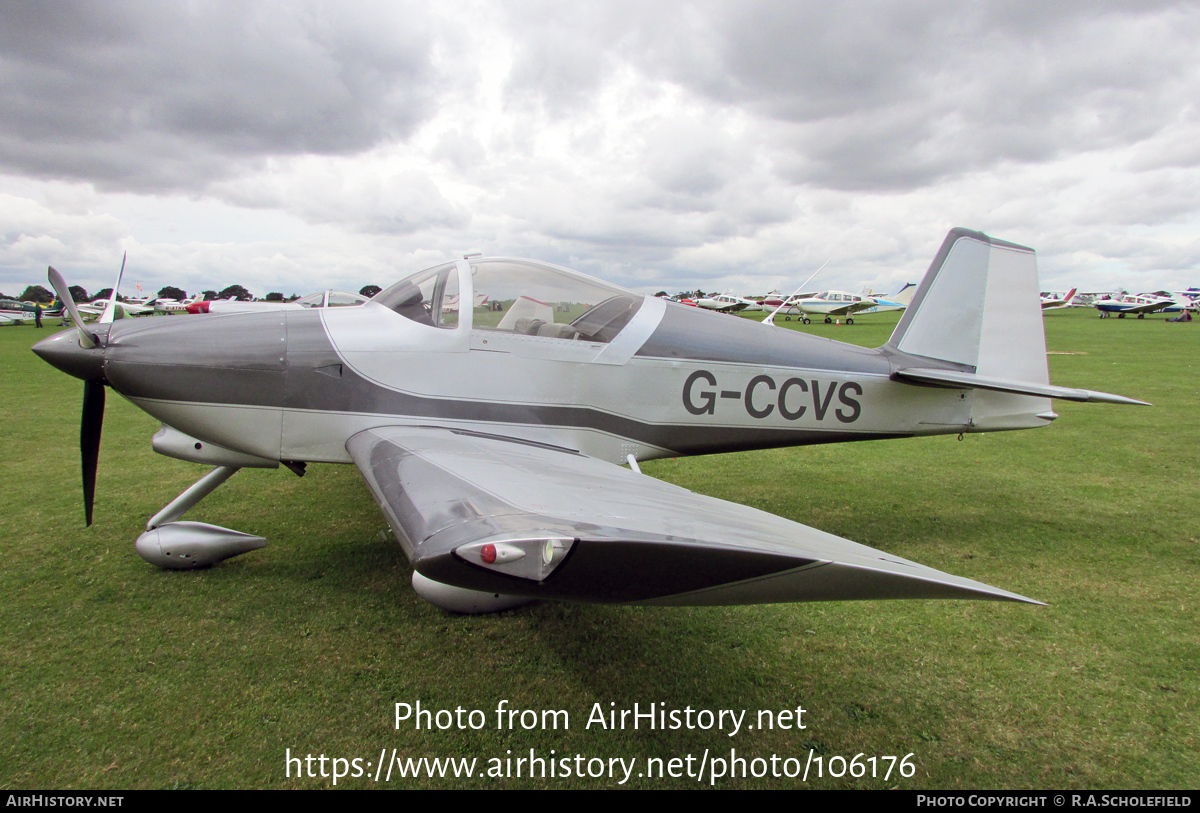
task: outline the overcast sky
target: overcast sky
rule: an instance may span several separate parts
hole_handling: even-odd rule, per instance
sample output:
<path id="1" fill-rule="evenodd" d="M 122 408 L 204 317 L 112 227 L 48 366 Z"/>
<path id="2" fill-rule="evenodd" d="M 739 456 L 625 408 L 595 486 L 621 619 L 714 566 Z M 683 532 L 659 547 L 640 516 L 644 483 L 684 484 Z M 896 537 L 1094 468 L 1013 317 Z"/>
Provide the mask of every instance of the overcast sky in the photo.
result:
<path id="1" fill-rule="evenodd" d="M 192 292 L 239 283 L 258 295 L 380 285 L 465 252 L 543 258 L 640 290 L 790 291 L 828 258 L 825 286 L 890 291 L 922 275 L 949 227 L 964 226 L 1037 249 L 1044 288 L 1145 290 L 1200 285 L 1200 5 L 1150 2 L 689 2 L 505 3 L 30 2 L 0 4 L 0 291 L 11 294 L 44 281 L 48 263 L 91 292 L 110 285 L 127 250 L 126 294 L 173 284 Z"/>

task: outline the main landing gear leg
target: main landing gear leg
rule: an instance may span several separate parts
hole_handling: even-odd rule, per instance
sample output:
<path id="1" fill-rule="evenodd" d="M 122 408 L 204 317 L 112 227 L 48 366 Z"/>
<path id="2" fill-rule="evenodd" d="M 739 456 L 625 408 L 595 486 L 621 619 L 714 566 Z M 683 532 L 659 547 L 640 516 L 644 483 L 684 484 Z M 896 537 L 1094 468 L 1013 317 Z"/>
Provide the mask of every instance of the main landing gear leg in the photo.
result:
<path id="1" fill-rule="evenodd" d="M 238 467 L 218 466 L 201 478 L 149 520 L 146 532 L 140 535 L 135 544 L 135 551 L 146 561 L 161 568 L 179 570 L 207 567 L 234 556 L 265 547 L 267 543 L 265 538 L 201 522 L 179 521 L 183 515 L 238 471 Z"/>

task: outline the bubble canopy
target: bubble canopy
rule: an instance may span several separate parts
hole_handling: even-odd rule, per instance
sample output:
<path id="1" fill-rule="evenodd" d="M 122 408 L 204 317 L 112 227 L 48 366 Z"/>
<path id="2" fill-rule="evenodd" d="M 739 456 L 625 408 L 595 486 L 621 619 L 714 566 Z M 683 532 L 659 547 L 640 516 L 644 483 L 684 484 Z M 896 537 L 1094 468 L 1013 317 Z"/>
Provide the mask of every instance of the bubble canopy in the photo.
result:
<path id="1" fill-rule="evenodd" d="M 498 331 L 573 341 L 610 342 L 640 309 L 646 295 L 634 293 L 570 270 L 542 262 L 517 259 L 481 259 L 469 261 L 469 290 L 463 291 L 459 262 L 450 262 L 415 273 L 376 295 L 372 300 L 417 323 L 436 328 L 453 329 L 459 326 L 460 309 L 469 301 L 473 310 L 471 322 L 474 330 Z"/>

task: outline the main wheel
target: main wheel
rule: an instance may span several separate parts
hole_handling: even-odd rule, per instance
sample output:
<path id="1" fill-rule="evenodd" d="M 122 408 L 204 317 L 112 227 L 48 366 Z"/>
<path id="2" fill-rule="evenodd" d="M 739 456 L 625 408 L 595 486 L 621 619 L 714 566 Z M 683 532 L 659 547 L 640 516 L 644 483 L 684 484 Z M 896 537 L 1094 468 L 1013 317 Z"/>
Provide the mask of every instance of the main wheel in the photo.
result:
<path id="1" fill-rule="evenodd" d="M 824 323 L 827 324 L 831 324 L 833 320 L 832 319 L 832 318 L 827 316 L 826 318 L 825 316 Z"/>
<path id="2" fill-rule="evenodd" d="M 811 321 L 809 318 L 805 317 L 802 321 L 803 324 L 807 325 L 811 323 Z"/>
<path id="3" fill-rule="evenodd" d="M 1138 319 L 1143 319 L 1145 318 L 1145 314 L 1143 313 L 1139 313 L 1137 316 Z"/>
<path id="4" fill-rule="evenodd" d="M 854 322 L 853 318 L 849 317 L 848 316 L 846 323 L 848 325 L 852 325 L 855 323 Z"/>
<path id="5" fill-rule="evenodd" d="M 789 316 L 785 316 L 785 321 L 790 321 L 790 314 Z"/>
<path id="6" fill-rule="evenodd" d="M 1124 319 L 1125 317 L 1125 313 L 1121 312 L 1117 314 L 1117 315 L 1119 319 Z"/>

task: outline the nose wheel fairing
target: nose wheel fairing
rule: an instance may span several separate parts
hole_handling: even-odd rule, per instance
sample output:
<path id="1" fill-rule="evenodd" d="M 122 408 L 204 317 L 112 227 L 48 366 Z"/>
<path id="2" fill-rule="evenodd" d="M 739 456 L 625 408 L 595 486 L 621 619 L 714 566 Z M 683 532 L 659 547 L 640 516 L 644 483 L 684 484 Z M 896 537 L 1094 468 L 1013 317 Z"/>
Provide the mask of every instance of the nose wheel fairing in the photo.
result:
<path id="1" fill-rule="evenodd" d="M 148 563 L 164 569 L 183 570 L 208 567 L 226 559 L 265 547 L 268 542 L 265 538 L 201 522 L 181 521 L 182 516 L 240 469 L 230 466 L 217 466 L 150 519 L 146 530 L 135 543 L 135 551 Z"/>

